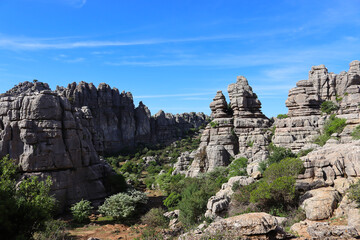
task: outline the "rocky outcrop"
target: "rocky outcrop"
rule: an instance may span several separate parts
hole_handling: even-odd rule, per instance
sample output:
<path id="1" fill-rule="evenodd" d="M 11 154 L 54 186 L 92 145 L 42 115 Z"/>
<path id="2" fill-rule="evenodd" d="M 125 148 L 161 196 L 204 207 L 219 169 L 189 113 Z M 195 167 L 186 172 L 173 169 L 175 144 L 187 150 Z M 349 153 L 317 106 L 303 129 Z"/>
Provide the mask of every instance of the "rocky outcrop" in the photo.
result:
<path id="1" fill-rule="evenodd" d="M 325 188 L 321 188 L 312 190 L 305 193 L 300 200 L 301 202 L 301 206 L 305 211 L 307 219 L 312 220 L 320 220 L 327 219 L 332 215 L 333 211 L 337 206 L 338 201 L 339 203 L 340 197 L 339 193 L 333 188 L 329 187 Z"/>
<path id="2" fill-rule="evenodd" d="M 254 178 L 243 176 L 236 176 L 230 178 L 227 183 L 224 183 L 221 188 L 216 194 L 216 195 L 211 197 L 208 201 L 207 206 L 207 210 L 204 216 L 213 219 L 220 217 L 224 214 L 228 208 L 230 203 L 231 197 L 234 192 L 232 189 L 235 184 L 239 186 L 245 186 L 255 182 Z"/>
<path id="3" fill-rule="evenodd" d="M 309 74 L 308 80 L 302 80 L 296 83 L 296 87 L 290 90 L 286 105 L 289 109 L 288 114 L 289 118 L 283 119 L 276 119 L 275 123 L 276 129 L 273 141 L 276 145 L 292 149 L 294 151 L 298 151 L 302 149 L 310 148 L 315 136 L 319 135 L 327 117 L 321 115 L 320 105 L 325 101 L 332 101 L 340 107 L 335 113 L 347 119 L 359 119 L 359 113 L 358 99 L 360 99 L 360 61 L 354 61 L 350 63 L 350 68 L 348 72 L 342 72 L 339 74 L 329 73 L 327 69 L 324 65 L 317 66 L 313 66 Z"/>
<path id="4" fill-rule="evenodd" d="M 100 200 L 107 196 L 106 179 L 112 173 L 110 168 L 104 161 L 100 160 L 99 154 L 111 154 L 129 147 L 135 147 L 142 144 L 163 144 L 179 138 L 191 128 L 198 127 L 207 121 L 204 114 L 187 113 L 178 115 L 166 114 L 162 112 L 152 117 L 148 108 L 141 101 L 135 109 L 131 93 L 120 92 L 116 89 L 112 89 L 106 84 L 101 84 L 96 89 L 94 85 L 83 82 L 70 84 L 67 88 L 58 87 L 56 91 L 52 91 L 47 84 L 35 81 L 21 83 L 5 93 L 0 95 L 0 158 L 8 154 L 18 162 L 24 177 L 34 175 L 44 178 L 50 176 L 53 181 L 52 190 L 59 202 L 60 208 L 74 203 L 82 199 L 94 200 Z"/>
<path id="5" fill-rule="evenodd" d="M 95 148 L 97 152 L 105 154 L 114 154 L 125 148 L 133 148 L 139 145 L 167 144 L 182 137 L 191 128 L 196 128 L 206 123 L 206 115 L 199 113 L 186 113 L 173 115 L 160 111 L 152 117 L 150 111 L 141 101 L 135 109 L 131 92 L 120 92 L 115 88 L 111 89 L 109 85 L 101 83 L 97 89 L 92 83 L 79 82 L 79 84 L 73 83 L 66 88 L 58 86 L 56 92 L 60 95 L 67 98 L 75 109 L 80 109 L 83 113 L 83 122 L 91 133 Z"/>
<path id="6" fill-rule="evenodd" d="M 105 197 L 107 193 L 104 183 L 105 177 L 112 172 L 104 162 L 100 161 L 99 157 L 93 145 L 91 133 L 82 124 L 80 113 L 73 110 L 69 100 L 49 90 L 47 84 L 25 82 L 4 94 L 0 98 L 0 157 L 7 155 L 17 160 L 20 166 L 23 176 L 36 175 L 42 178 L 49 176 L 53 179 L 52 191 L 59 201 L 61 207 L 74 203 L 82 199 L 97 200 Z"/>
<path id="7" fill-rule="evenodd" d="M 315 222 L 307 220 L 306 221 L 302 221 L 293 225 L 290 230 L 297 233 L 300 236 L 305 239 L 326 239 L 330 240 L 343 239 L 358 239 L 359 235 L 357 231 L 354 227 L 350 226 L 342 225 L 332 225 L 326 222 Z"/>
<path id="8" fill-rule="evenodd" d="M 197 154 L 186 176 L 196 176 L 202 172 L 208 172 L 213 170 L 219 166 L 227 166 L 230 162 L 231 157 L 236 158 L 241 156 L 249 159 L 252 164 L 249 170 L 250 173 L 257 169 L 257 163 L 264 160 L 268 154 L 266 147 L 269 143 L 271 133 L 269 129 L 271 125 L 271 121 L 260 112 L 261 104 L 256 95 L 252 90 L 245 77 L 237 77 L 237 82 L 229 85 L 228 89 L 230 100 L 230 108 L 229 108 L 224 95 L 221 91 L 218 91 L 210 106 L 212 112 L 213 120 L 206 128 L 202 135 L 199 149 L 197 150 Z"/>
<path id="9" fill-rule="evenodd" d="M 250 213 L 236 216 L 228 218 L 215 222 L 211 223 L 208 227 L 201 231 L 197 231 L 184 234 L 179 237 L 179 239 L 184 240 L 209 239 L 213 238 L 220 239 L 265 239 L 285 239 L 289 237 L 289 236 L 285 234 L 276 217 L 263 212 L 257 213 Z"/>

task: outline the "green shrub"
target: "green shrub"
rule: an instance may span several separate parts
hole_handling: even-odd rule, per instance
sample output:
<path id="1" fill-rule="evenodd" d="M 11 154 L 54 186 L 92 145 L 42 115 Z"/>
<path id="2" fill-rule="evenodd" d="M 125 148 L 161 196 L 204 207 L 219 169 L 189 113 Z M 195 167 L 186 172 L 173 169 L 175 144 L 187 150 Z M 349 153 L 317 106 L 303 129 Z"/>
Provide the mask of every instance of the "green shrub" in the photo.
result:
<path id="1" fill-rule="evenodd" d="M 360 180 L 358 181 L 354 184 L 351 185 L 348 191 L 349 193 L 349 199 L 354 200 L 352 201 L 356 201 L 356 202 L 360 208 Z"/>
<path id="2" fill-rule="evenodd" d="M 254 143 L 254 141 L 248 141 L 247 144 L 248 147 L 253 147 Z"/>
<path id="3" fill-rule="evenodd" d="M 190 226 L 190 225 L 194 224 L 200 220 L 201 215 L 205 212 L 208 199 L 211 195 L 210 194 L 206 192 L 204 188 L 199 189 L 199 185 L 197 183 L 193 183 L 190 185 L 183 191 L 182 195 L 182 199 L 179 204 L 179 208 L 180 212 L 179 220 L 186 226 Z"/>
<path id="4" fill-rule="evenodd" d="M 304 169 L 303 164 L 301 160 L 296 158 L 287 158 L 277 163 L 273 163 L 265 170 L 263 179 L 258 183 L 258 187 L 250 193 L 250 202 L 256 203 L 262 206 L 262 208 L 268 210 L 272 208 L 281 208 L 285 209 L 296 204 L 297 195 L 295 191 L 295 182 L 297 175 L 301 173 Z"/>
<path id="5" fill-rule="evenodd" d="M 51 196 L 49 194 L 52 183 L 50 177 L 45 180 L 47 181 L 40 181 L 37 177 L 23 178 L 20 183 L 17 184 L 17 168 L 14 162 L 7 157 L 5 157 L 0 160 L 0 230 L 1 236 L 5 239 L 30 239 L 35 232 L 41 230 L 47 220 L 50 219 L 55 206 L 55 199 Z"/>
<path id="6" fill-rule="evenodd" d="M 215 128 L 219 126 L 219 123 L 214 121 L 212 121 L 209 123 L 212 128 Z"/>
<path id="7" fill-rule="evenodd" d="M 77 203 L 72 205 L 71 210 L 73 217 L 75 221 L 81 223 L 89 221 L 89 217 L 93 208 L 90 201 L 81 199 L 82 200 Z"/>
<path id="8" fill-rule="evenodd" d="M 288 118 L 288 115 L 286 114 L 278 114 L 277 117 L 279 119 L 283 119 Z"/>
<path id="9" fill-rule="evenodd" d="M 146 224 L 150 227 L 156 228 L 155 227 L 167 228 L 169 223 L 169 219 L 164 216 L 165 211 L 163 209 L 159 208 L 153 208 L 143 216 L 141 218 L 142 223 Z"/>
<path id="10" fill-rule="evenodd" d="M 172 210 L 175 209 L 178 205 L 181 199 L 181 195 L 177 193 L 173 192 L 164 200 L 164 207 L 165 205 L 168 209 Z"/>
<path id="11" fill-rule="evenodd" d="M 351 134 L 352 138 L 356 140 L 360 139 L 360 125 L 358 125 L 353 131 Z"/>
<path id="12" fill-rule="evenodd" d="M 325 145 L 325 144 L 330 138 L 333 133 L 341 133 L 346 125 L 346 119 L 338 118 L 334 115 L 331 115 L 329 120 L 325 123 L 323 131 L 323 134 L 317 137 L 314 142 L 315 143 L 321 146 Z"/>
<path id="13" fill-rule="evenodd" d="M 148 198 L 145 194 L 139 191 L 134 190 L 130 190 L 124 193 L 120 193 L 111 196 L 105 200 L 104 204 L 99 207 L 99 212 L 104 215 L 113 217 L 118 220 L 123 220 L 131 216 L 136 212 L 136 208 L 141 204 L 145 204 Z"/>
<path id="14" fill-rule="evenodd" d="M 37 232 L 33 235 L 33 239 L 36 240 L 62 240 L 70 238 L 67 230 L 67 226 L 68 227 L 65 221 L 59 220 L 49 220 L 44 223 L 44 229 L 41 231 Z"/>
<path id="15" fill-rule="evenodd" d="M 205 212 L 208 199 L 216 193 L 224 182 L 227 182 L 228 178 L 227 177 L 228 173 L 227 169 L 223 167 L 218 167 L 214 171 L 201 175 L 197 178 L 185 178 L 184 190 L 180 192 L 182 197 L 178 205 L 180 212 L 179 220 L 186 226 L 190 226 L 198 222 L 203 216 Z"/>
<path id="16" fill-rule="evenodd" d="M 324 101 L 321 105 L 321 112 L 328 114 L 329 114 L 334 111 L 338 110 L 339 107 L 333 102 L 331 101 Z"/>
<path id="17" fill-rule="evenodd" d="M 232 163 L 228 166 L 229 172 L 228 177 L 241 176 L 246 176 L 247 174 L 246 167 L 247 169 L 248 159 L 244 157 L 242 157 L 230 162 Z"/>

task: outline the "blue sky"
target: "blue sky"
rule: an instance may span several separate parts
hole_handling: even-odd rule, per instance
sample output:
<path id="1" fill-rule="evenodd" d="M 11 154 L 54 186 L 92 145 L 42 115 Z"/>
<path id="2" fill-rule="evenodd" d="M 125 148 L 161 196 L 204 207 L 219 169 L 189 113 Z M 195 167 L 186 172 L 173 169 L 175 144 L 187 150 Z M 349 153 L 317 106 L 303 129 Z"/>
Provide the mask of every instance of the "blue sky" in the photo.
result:
<path id="1" fill-rule="evenodd" d="M 50 84 L 51 88 L 55 89 L 56 85 L 65 86 L 69 83 L 82 81 L 93 82 L 96 86 L 103 81 L 118 89 L 132 92 L 136 104 L 141 100 L 148 106 L 153 114 L 162 109 L 167 112 L 178 113 L 192 111 L 210 113 L 209 105 L 218 90 L 223 90 L 228 100 L 226 89 L 228 85 L 236 81 L 236 76 L 241 75 L 245 76 L 262 102 L 262 110 L 268 117 L 287 112 L 285 101 L 289 90 L 298 80 L 307 79 L 308 72 L 313 65 L 325 64 L 331 72 L 347 71 L 349 62 L 360 58 L 360 0 L 325 1 L 291 0 L 284 1 L 204 0 L 111 0 L 0 0 L 0 92 L 4 92 L 20 82 L 36 79 Z"/>

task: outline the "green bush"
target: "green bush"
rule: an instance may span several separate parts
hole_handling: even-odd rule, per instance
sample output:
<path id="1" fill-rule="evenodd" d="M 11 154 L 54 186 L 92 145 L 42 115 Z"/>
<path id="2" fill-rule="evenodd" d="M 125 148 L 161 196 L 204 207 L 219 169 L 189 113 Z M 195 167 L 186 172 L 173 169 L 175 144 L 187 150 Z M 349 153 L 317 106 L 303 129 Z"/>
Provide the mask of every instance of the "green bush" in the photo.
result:
<path id="1" fill-rule="evenodd" d="M 131 216 L 136 212 L 136 208 L 141 204 L 146 204 L 148 197 L 142 192 L 134 190 L 130 190 L 124 193 L 119 193 L 111 196 L 105 200 L 104 204 L 99 207 L 99 212 L 104 215 L 113 217 L 118 220 L 123 220 Z"/>
<path id="2" fill-rule="evenodd" d="M 172 210 L 175 209 L 178 205 L 181 199 L 181 195 L 177 193 L 173 192 L 164 200 L 164 207 L 165 205 L 168 209 Z"/>
<path id="3" fill-rule="evenodd" d="M 353 131 L 351 134 L 352 138 L 356 140 L 360 139 L 360 125 L 358 125 Z"/>
<path id="4" fill-rule="evenodd" d="M 5 239 L 30 239 L 35 232 L 41 230 L 47 220 L 51 219 L 51 215 L 54 210 L 55 204 L 55 199 L 49 195 L 50 189 L 52 182 L 50 178 L 47 178 L 46 181 L 40 181 L 37 177 L 23 178 L 20 183 L 17 184 L 17 168 L 14 162 L 7 157 L 5 157 L 0 160 L 0 230 L 1 236 Z"/>
<path id="5" fill-rule="evenodd" d="M 214 121 L 212 121 L 209 123 L 212 128 L 215 128 L 219 126 L 219 123 Z"/>
<path id="6" fill-rule="evenodd" d="M 167 228 L 169 223 L 169 219 L 164 216 L 165 211 L 163 209 L 159 208 L 153 208 L 143 216 L 141 218 L 142 223 L 154 228 L 156 227 Z"/>
<path id="7" fill-rule="evenodd" d="M 89 217 L 93 208 L 90 201 L 81 199 L 82 200 L 77 203 L 72 205 L 71 210 L 73 217 L 76 222 L 82 223 L 87 221 L 89 220 L 88 216 Z"/>
<path id="8" fill-rule="evenodd" d="M 356 201 L 356 202 L 360 208 L 360 180 L 358 181 L 354 184 L 351 185 L 348 191 L 349 193 L 349 199 L 354 200 L 352 201 Z"/>
<path id="9" fill-rule="evenodd" d="M 338 110 L 339 107 L 333 102 L 331 101 L 324 101 L 321 105 L 321 112 L 328 114 L 329 114 L 334 111 Z"/>
<path id="10" fill-rule="evenodd" d="M 179 220 L 186 226 L 190 226 L 198 222 L 203 216 L 205 212 L 208 199 L 216 193 L 224 182 L 227 182 L 228 178 L 227 177 L 228 173 L 227 169 L 223 167 L 218 167 L 214 171 L 201 175 L 197 178 L 185 178 L 184 190 L 180 192 L 182 197 L 178 205 L 180 212 Z"/>
<path id="11" fill-rule="evenodd" d="M 279 119 L 283 119 L 288 118 L 288 115 L 286 114 L 278 114 L 277 117 Z"/>
<path id="12" fill-rule="evenodd" d="M 244 157 L 242 157 L 230 162 L 232 163 L 228 166 L 229 172 L 228 177 L 241 176 L 246 176 L 247 174 L 246 167 L 247 169 L 248 159 Z"/>
<path id="13" fill-rule="evenodd" d="M 282 160 L 278 163 L 273 163 L 265 170 L 263 179 L 258 183 L 258 187 L 250 193 L 250 202 L 256 203 L 260 205 L 263 209 L 270 209 L 274 207 L 286 209 L 290 206 L 296 205 L 296 201 L 297 195 L 295 191 L 295 182 L 297 175 L 301 173 L 304 169 L 303 164 L 301 160 L 296 158 L 287 158 Z"/>
<path id="14" fill-rule="evenodd" d="M 33 236 L 34 240 L 62 240 L 70 238 L 67 230 L 67 226 L 68 227 L 65 221 L 59 220 L 49 220 L 44 223 L 44 228 L 42 231 L 36 232 Z"/>
<path id="15" fill-rule="evenodd" d="M 333 133 L 341 133 L 346 125 L 346 119 L 338 118 L 334 115 L 331 115 L 328 121 L 325 123 L 323 131 L 323 134 L 317 137 L 314 142 L 319 145 L 321 146 L 325 145 L 325 144 L 330 138 Z"/>

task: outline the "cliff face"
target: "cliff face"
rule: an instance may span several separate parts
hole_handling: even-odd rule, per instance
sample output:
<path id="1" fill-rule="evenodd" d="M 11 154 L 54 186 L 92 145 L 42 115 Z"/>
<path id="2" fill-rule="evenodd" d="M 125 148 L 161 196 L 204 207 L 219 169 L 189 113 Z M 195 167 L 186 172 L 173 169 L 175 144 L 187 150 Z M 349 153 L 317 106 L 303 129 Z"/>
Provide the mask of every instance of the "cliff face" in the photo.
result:
<path id="1" fill-rule="evenodd" d="M 189 176 L 196 176 L 202 172 L 208 172 L 219 166 L 227 166 L 230 162 L 230 157 L 247 157 L 251 163 L 249 171 L 251 172 L 256 169 L 257 164 L 261 161 L 265 160 L 268 154 L 266 147 L 269 143 L 271 121 L 260 111 L 261 104 L 256 95 L 250 87 L 246 78 L 241 76 L 237 78 L 237 82 L 229 85 L 228 89 L 230 100 L 230 106 L 229 108 L 225 98 L 221 91 L 218 91 L 210 106 L 212 113 L 213 119 L 212 123 L 208 124 L 202 135 L 200 146 L 187 174 Z"/>
<path id="2" fill-rule="evenodd" d="M 91 83 L 80 82 L 79 84 L 74 83 L 69 84 L 67 88 L 57 87 L 56 92 L 69 100 L 72 106 L 83 113 L 84 123 L 89 129 L 93 137 L 94 145 L 97 152 L 107 154 L 114 154 L 125 148 L 132 148 L 142 144 L 166 144 L 178 139 L 186 133 L 191 128 L 200 126 L 206 123 L 206 116 L 201 113 L 187 113 L 174 115 L 172 114 L 166 114 L 162 111 L 160 111 L 152 117 L 150 111 L 141 101 L 135 109 L 131 92 L 123 92 L 121 94 L 117 88 L 111 89 L 109 85 L 103 83 L 97 88 Z"/>
<path id="3" fill-rule="evenodd" d="M 325 123 L 326 117 L 321 115 L 320 107 L 322 102 L 327 101 L 332 101 L 338 103 L 339 109 L 336 114 L 348 119 L 359 119 L 360 81 L 360 61 L 354 61 L 350 63 L 350 68 L 348 72 L 342 72 L 339 74 L 329 73 L 324 65 L 316 66 L 312 67 L 309 73 L 309 79 L 297 82 L 296 87 L 290 90 L 288 99 L 286 101 L 286 105 L 289 109 L 288 114 L 289 118 L 283 119 L 277 119 L 275 122 L 276 129 L 273 141 L 276 145 L 292 149 L 294 152 L 304 148 L 310 148 L 315 136 L 320 134 L 320 131 Z"/>
<path id="4" fill-rule="evenodd" d="M 197 127 L 206 121 L 206 115 L 193 113 L 189 114 L 174 115 L 161 112 L 152 117 L 147 107 L 140 102 L 139 106 L 135 109 L 131 93 L 121 93 L 116 89 L 111 89 L 107 84 L 102 84 L 96 89 L 94 85 L 81 82 L 78 86 L 74 83 L 65 88 L 58 87 L 56 91 L 51 91 L 48 85 L 40 82 L 24 82 L 5 93 L 0 95 L 0 158 L 8 154 L 11 158 L 18 161 L 24 176 L 37 175 L 41 177 L 51 176 L 54 183 L 52 190 L 62 207 L 76 202 L 82 199 L 97 200 L 103 199 L 108 194 L 104 182 L 111 170 L 106 163 L 100 160 L 99 154 L 108 154 L 115 153 L 127 147 L 135 147 L 141 144 L 150 144 L 167 143 L 179 138 L 190 128 Z"/>

